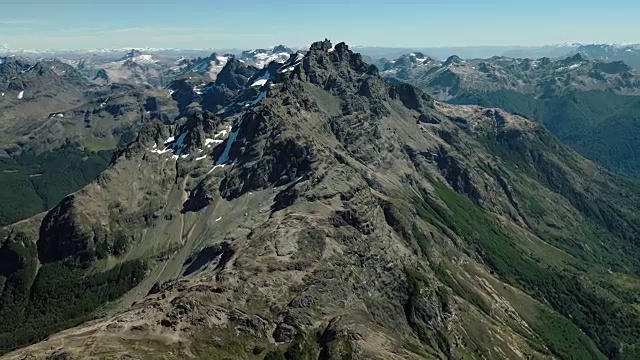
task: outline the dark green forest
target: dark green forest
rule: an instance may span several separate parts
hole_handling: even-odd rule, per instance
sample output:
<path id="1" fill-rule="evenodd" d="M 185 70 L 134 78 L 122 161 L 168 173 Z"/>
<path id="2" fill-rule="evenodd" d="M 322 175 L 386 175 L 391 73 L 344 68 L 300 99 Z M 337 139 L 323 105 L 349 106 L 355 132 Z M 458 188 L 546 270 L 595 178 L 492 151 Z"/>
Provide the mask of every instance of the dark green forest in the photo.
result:
<path id="1" fill-rule="evenodd" d="M 113 151 L 103 151 L 93 152 L 81 149 L 74 145 L 69 145 L 43 154 L 23 153 L 14 157 L 0 157 L 0 205 L 0 227 L 26 218 L 51 208 L 67 195 L 78 190 L 96 178 L 109 164 Z"/>
<path id="2" fill-rule="evenodd" d="M 36 245 L 24 236 L 19 235 L 4 244 L 0 249 L 0 314 L 0 354 L 30 343 L 36 342 L 57 331 L 77 325 L 91 318 L 95 310 L 107 303 L 116 300 L 142 280 L 146 269 L 143 261 L 135 260 L 119 264 L 113 268 L 104 272 L 97 272 L 90 269 L 83 269 L 75 264 L 59 262 L 42 264 L 38 270 L 37 252 Z"/>
<path id="3" fill-rule="evenodd" d="M 584 156 L 610 170 L 626 176 L 640 177 L 640 97 L 623 95 L 601 91 L 593 91 L 575 92 L 557 97 L 547 98 L 536 98 L 532 95 L 506 90 L 482 93 L 474 92 L 466 92 L 451 100 L 451 104 L 470 104 L 488 107 L 495 107 L 530 118 L 538 120 L 558 138 Z"/>

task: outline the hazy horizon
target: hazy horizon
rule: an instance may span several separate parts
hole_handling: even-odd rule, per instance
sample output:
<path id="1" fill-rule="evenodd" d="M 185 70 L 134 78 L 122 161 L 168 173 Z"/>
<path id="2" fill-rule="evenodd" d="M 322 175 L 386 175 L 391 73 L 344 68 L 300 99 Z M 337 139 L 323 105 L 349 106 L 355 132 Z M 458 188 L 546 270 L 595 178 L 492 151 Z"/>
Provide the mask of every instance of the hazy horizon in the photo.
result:
<path id="1" fill-rule="evenodd" d="M 5 0 L 0 15 L 0 43 L 14 49 L 174 48 L 189 49 L 255 48 L 284 44 L 301 48 L 315 41 L 326 38 L 359 46 L 409 48 L 452 47 L 534 47 L 566 43 L 637 43 L 640 24 L 634 18 L 640 6 L 636 1 L 621 0 L 605 10 L 594 1 L 560 0 L 542 0 L 535 3 L 520 3 L 504 0 L 495 0 L 490 4 L 476 4 L 467 0 L 433 0 L 420 2 L 399 0 L 392 4 L 380 1 L 350 0 L 296 3 L 280 0 L 262 1 L 252 0 L 214 4 L 204 0 L 194 0 L 162 5 L 150 0 L 112 1 L 107 4 L 96 0 L 78 1 Z"/>
<path id="2" fill-rule="evenodd" d="M 74 48 L 40 48 L 12 47 L 7 44 L 0 43 L 0 50 L 6 47 L 9 51 L 58 51 L 65 52 L 102 50 L 109 51 L 148 50 L 166 51 L 175 50 L 198 51 L 234 50 L 265 49 L 270 49 L 282 45 L 294 49 L 307 49 L 312 43 L 301 45 L 292 45 L 284 43 L 270 44 L 261 46 L 245 47 L 209 47 L 205 46 L 195 47 L 163 47 L 141 46 L 94 47 Z M 640 41 L 637 43 L 608 43 L 586 42 L 577 43 L 569 42 L 553 44 L 529 45 L 464 45 L 414 46 L 394 46 L 353 44 L 345 42 L 350 48 L 357 48 L 405 50 L 436 49 L 441 49 L 445 50 L 454 49 L 499 49 L 503 50 L 508 49 L 532 49 L 558 46 L 556 47 L 576 45 L 613 45 L 617 46 L 640 45 Z M 344 40 L 337 40 L 329 39 L 332 43 L 336 44 Z M 325 40 L 319 37 L 316 41 Z"/>

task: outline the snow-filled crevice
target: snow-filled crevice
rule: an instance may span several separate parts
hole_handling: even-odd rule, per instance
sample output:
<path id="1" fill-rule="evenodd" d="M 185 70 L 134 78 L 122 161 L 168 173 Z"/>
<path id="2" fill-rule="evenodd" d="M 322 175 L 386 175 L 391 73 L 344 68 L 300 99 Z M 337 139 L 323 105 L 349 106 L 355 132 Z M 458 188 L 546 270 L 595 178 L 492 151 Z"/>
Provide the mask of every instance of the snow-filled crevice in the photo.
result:
<path id="1" fill-rule="evenodd" d="M 271 76 L 269 71 L 267 69 L 264 74 L 259 78 L 254 81 L 251 85 L 251 87 L 262 86 L 264 85 L 270 80 Z"/>
<path id="2" fill-rule="evenodd" d="M 227 142 L 224 150 L 220 157 L 216 163 L 216 165 L 222 165 L 228 162 L 229 158 L 229 153 L 231 149 L 231 147 L 235 141 L 237 137 L 239 131 L 239 127 L 235 131 L 231 131 L 228 138 L 227 137 Z"/>
<path id="3" fill-rule="evenodd" d="M 174 151 L 175 151 L 175 155 L 179 156 L 182 151 L 186 146 L 183 142 L 186 136 L 189 132 L 189 130 L 187 130 L 182 133 L 179 136 L 175 143 L 171 146 Z"/>

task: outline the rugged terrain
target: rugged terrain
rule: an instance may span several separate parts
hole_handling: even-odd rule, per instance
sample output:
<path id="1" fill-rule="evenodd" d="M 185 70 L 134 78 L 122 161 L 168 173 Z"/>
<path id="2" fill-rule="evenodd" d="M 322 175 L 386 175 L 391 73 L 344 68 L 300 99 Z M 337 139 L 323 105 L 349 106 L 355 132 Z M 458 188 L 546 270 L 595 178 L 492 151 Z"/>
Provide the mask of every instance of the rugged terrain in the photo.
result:
<path id="1" fill-rule="evenodd" d="M 5 225 L 49 209 L 59 202 L 64 196 L 83 187 L 106 168 L 116 147 L 132 140 L 138 127 L 143 123 L 156 119 L 169 123 L 178 115 L 177 104 L 171 99 L 169 90 L 153 88 L 145 85 L 118 84 L 96 85 L 77 68 L 58 60 L 33 60 L 14 57 L 7 57 L 0 60 L 0 183 L 5 190 L 0 195 L 0 224 Z"/>
<path id="2" fill-rule="evenodd" d="M 630 66 L 636 68 L 640 68 L 640 44 L 619 45 L 611 44 L 586 44 L 579 46 L 576 50 L 576 52 L 592 59 L 607 61 L 620 61 L 624 62 Z"/>
<path id="3" fill-rule="evenodd" d="M 343 43 L 334 46 L 326 40 L 278 65 L 239 79 L 244 85 L 213 111 L 194 111 L 170 126 L 156 121 L 144 125 L 134 141 L 116 153 L 110 167 L 94 182 L 60 202 L 52 211 L 2 229 L 0 280 L 2 321 L 0 344 L 5 351 L 37 341 L 62 328 L 79 325 L 47 337 L 44 341 L 6 354 L 5 359 L 175 359 L 182 358 L 330 359 L 495 358 L 634 359 L 640 357 L 639 270 L 639 184 L 617 177 L 571 151 L 536 122 L 498 109 L 442 104 L 408 84 L 391 85 Z"/>
<path id="4" fill-rule="evenodd" d="M 579 54 L 560 60 L 540 59 L 536 60 L 495 57 L 490 59 L 468 60 L 452 57 L 443 62 L 432 59 L 422 54 L 413 52 L 383 66 L 383 75 L 416 85 L 438 99 L 454 104 L 471 104 L 489 107 L 498 107 L 542 122 L 551 132 L 580 153 L 613 171 L 629 176 L 640 175 L 639 131 L 638 122 L 640 116 L 640 73 L 622 62 L 608 62 L 588 59 Z"/>
<path id="5" fill-rule="evenodd" d="M 81 57 L 81 53 L 75 56 L 56 59 L 29 58 L 10 56 L 0 58 L 0 184 L 8 190 L 0 195 L 1 202 L 7 205 L 0 208 L 0 225 L 6 225 L 51 208 L 65 196 L 83 187 L 107 167 L 115 149 L 133 139 L 142 124 L 156 119 L 168 125 L 184 115 L 204 110 L 214 110 L 240 90 L 252 75 L 271 63 L 284 63 L 292 51 L 284 46 L 278 46 L 272 49 L 260 49 L 242 52 L 237 58 L 231 54 L 192 58 L 182 57 L 176 60 L 173 55 L 155 52 L 149 53 L 133 49 L 120 56 L 110 53 Z M 221 79 L 216 78 L 224 68 Z"/>

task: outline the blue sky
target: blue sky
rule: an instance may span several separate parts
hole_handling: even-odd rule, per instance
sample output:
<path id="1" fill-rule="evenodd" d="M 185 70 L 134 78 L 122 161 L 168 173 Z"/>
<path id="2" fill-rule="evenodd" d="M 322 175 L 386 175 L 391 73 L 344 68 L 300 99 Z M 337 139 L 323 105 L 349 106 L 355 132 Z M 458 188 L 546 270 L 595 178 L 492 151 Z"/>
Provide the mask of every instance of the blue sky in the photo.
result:
<path id="1" fill-rule="evenodd" d="M 325 37 L 355 45 L 413 47 L 482 45 L 538 45 L 571 42 L 623 43 L 640 42 L 640 22 L 636 20 L 640 10 L 640 1 L 620 0 L 606 2 L 587 0 L 495 0 L 491 1 L 451 0 L 395 0 L 391 1 L 365 0 L 284 1 L 280 0 L 172 0 L 0 0 L 0 43 L 13 48 L 65 48 L 72 49 L 105 47 L 246 48 L 284 44 L 302 47 Z"/>

